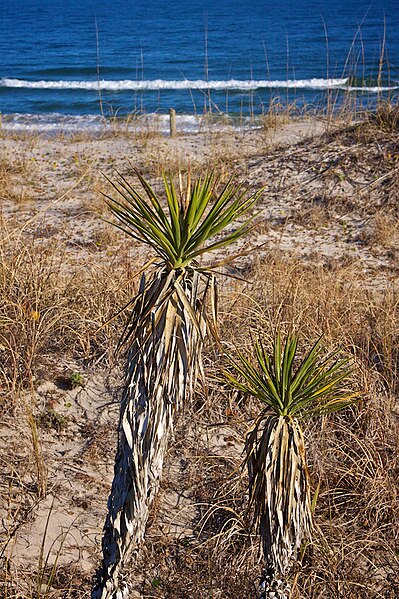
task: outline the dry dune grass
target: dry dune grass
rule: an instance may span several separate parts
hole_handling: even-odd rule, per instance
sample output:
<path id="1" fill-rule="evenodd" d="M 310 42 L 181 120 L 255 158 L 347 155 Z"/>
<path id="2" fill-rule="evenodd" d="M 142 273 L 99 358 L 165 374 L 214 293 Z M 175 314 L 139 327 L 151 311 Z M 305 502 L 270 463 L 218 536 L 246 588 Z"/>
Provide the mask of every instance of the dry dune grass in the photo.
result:
<path id="1" fill-rule="evenodd" d="M 323 332 L 326 345 L 351 353 L 354 361 L 353 386 L 361 392 L 359 407 L 307 424 L 306 441 L 316 505 L 316 529 L 312 543 L 306 545 L 292 575 L 292 599 L 394 599 L 398 597 L 399 545 L 399 388 L 399 290 L 396 279 L 399 184 L 397 162 L 399 143 L 396 113 L 387 108 L 386 112 L 354 126 L 338 129 L 295 146 L 269 147 L 262 136 L 243 159 L 231 140 L 227 145 L 230 166 L 254 186 L 266 185 L 266 208 L 251 241 L 269 242 L 251 256 L 243 257 L 220 274 L 220 339 L 231 352 L 250 344 L 250 333 L 260 330 L 270 338 L 277 327 L 300 332 L 304 348 Z M 99 541 L 112 474 L 117 413 L 115 393 L 121 377 L 112 353 L 124 320 L 123 314 L 99 330 L 133 295 L 138 278 L 134 276 L 146 258 L 134 243 L 128 244 L 105 226 L 93 225 L 103 210 L 95 193 L 90 197 L 88 186 L 98 182 L 98 165 L 84 154 L 96 143 L 78 139 L 65 160 L 66 184 L 88 176 L 70 195 L 71 205 L 51 205 L 41 220 L 21 230 L 21 223 L 30 218 L 34 198 L 22 203 L 10 195 L 1 217 L 0 300 L 1 471 L 0 596 L 6 598 L 88 598 L 91 578 L 99 558 Z M 128 570 L 134 597 L 180 599 L 256 597 L 256 583 L 262 570 L 258 544 L 247 523 L 246 473 L 240 468 L 244 435 L 255 409 L 218 382 L 219 367 L 223 365 L 220 349 L 209 340 L 205 356 L 206 382 L 177 424 L 168 455 L 161 492 L 153 511 L 140 559 Z M 164 166 L 175 172 L 182 159 L 164 148 L 162 139 L 150 138 L 147 153 L 138 154 L 145 173 L 155 178 Z M 0 175 L 3 187 L 41 174 L 28 151 L 24 163 L 1 162 Z M 193 170 L 222 162 L 223 140 L 218 139 L 194 165 Z M 306 253 L 299 250 L 305 239 L 334 231 L 328 243 L 340 251 L 322 254 L 319 237 Z M 87 244 L 74 237 L 76 221 L 87 227 Z M 116 156 L 108 165 L 130 169 Z M 49 186 L 46 197 L 49 204 L 55 196 Z M 50 514 L 49 529 L 39 524 Z M 60 533 L 66 533 L 66 542 L 59 544 Z M 40 148 L 40 140 L 29 148 Z"/>
<path id="2" fill-rule="evenodd" d="M 397 401 L 396 374 L 399 347 L 396 326 L 399 308 L 397 291 L 389 290 L 384 298 L 379 292 L 365 293 L 364 280 L 354 267 L 337 267 L 334 272 L 277 254 L 269 256 L 247 273 L 248 286 L 239 282 L 225 287 L 221 300 L 221 337 L 230 349 L 250 342 L 249 331 L 273 331 L 277 325 L 298 330 L 310 343 L 324 330 L 326 344 L 340 347 L 354 356 L 356 367 L 352 383 L 363 394 L 360 405 L 336 416 L 309 423 L 306 433 L 313 485 L 312 493 L 317 494 L 316 509 L 317 528 L 312 543 L 303 548 L 302 559 L 293 575 L 293 598 L 339 597 L 343 598 L 396 597 L 398 592 L 396 572 L 399 567 L 397 525 L 399 516 L 398 481 L 399 458 L 397 453 L 399 405 Z M 141 596 L 174 597 L 253 597 L 261 568 L 256 540 L 251 534 L 246 517 L 245 473 L 240 470 L 243 435 L 254 414 L 253 408 L 211 381 L 222 361 L 218 352 L 209 348 L 207 370 L 210 376 L 206 396 L 199 396 L 192 415 L 182 420 L 176 434 L 176 442 L 169 455 L 169 468 L 179 466 L 180 479 L 164 480 L 165 490 L 174 485 L 183 496 L 188 495 L 196 507 L 193 531 L 189 528 L 177 539 L 167 535 L 158 513 L 154 518 L 141 559 L 135 570 L 136 581 L 146 564 L 146 573 L 140 588 Z"/>
<path id="3" fill-rule="evenodd" d="M 3 354 L 1 379 L 3 393 L 1 406 L 6 410 L 14 407 L 14 396 L 43 376 L 55 375 L 60 355 L 90 362 L 99 358 L 115 342 L 117 323 L 112 323 L 96 334 L 97 329 L 114 315 L 114 308 L 131 290 L 134 265 L 126 252 L 121 251 L 112 257 L 107 265 L 86 264 L 72 267 L 68 263 L 68 256 L 63 243 L 58 244 L 47 240 L 16 240 L 12 238 L 2 244 L 0 256 L 0 279 L 2 303 L 1 328 L 1 350 Z M 56 370 L 49 374 L 48 367 Z"/>
<path id="4" fill-rule="evenodd" d="M 12 201 L 18 203 L 22 203 L 26 201 L 30 198 L 29 187 L 25 185 L 21 185 L 21 179 L 23 179 L 29 171 L 29 167 L 23 159 L 11 161 L 6 157 L 0 155 L 0 198 L 2 202 L 7 201 Z"/>
<path id="5" fill-rule="evenodd" d="M 397 328 L 399 304 L 398 290 L 389 287 L 375 291 L 367 291 L 367 280 L 360 275 L 355 265 L 336 268 L 333 272 L 319 267 L 304 267 L 303 262 L 271 257 L 256 273 L 257 289 L 251 289 L 249 309 L 242 311 L 243 297 L 236 302 L 237 310 L 233 315 L 234 328 L 228 327 L 234 342 L 236 326 L 245 332 L 250 314 L 253 328 L 272 331 L 276 323 L 296 327 L 309 342 L 324 330 L 326 343 L 338 346 L 354 355 L 356 366 L 354 385 L 363 393 L 359 408 L 309 425 L 308 436 L 309 456 L 315 488 L 320 484 L 316 509 L 318 528 L 313 545 L 307 548 L 297 584 L 298 597 L 395 597 L 398 591 L 396 575 L 399 564 L 397 551 L 398 493 L 397 480 L 399 464 L 397 449 L 399 404 L 397 398 L 397 374 L 399 351 Z M 239 320 L 244 313 L 243 326 Z"/>

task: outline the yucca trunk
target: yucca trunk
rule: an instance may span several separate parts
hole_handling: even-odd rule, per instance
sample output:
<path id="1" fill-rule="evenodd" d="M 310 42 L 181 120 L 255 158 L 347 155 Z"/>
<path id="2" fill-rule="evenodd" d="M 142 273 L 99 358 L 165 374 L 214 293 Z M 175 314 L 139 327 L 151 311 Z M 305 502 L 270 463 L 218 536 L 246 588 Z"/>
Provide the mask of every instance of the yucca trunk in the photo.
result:
<path id="1" fill-rule="evenodd" d="M 192 394 L 198 370 L 201 366 L 201 350 L 206 327 L 204 302 L 210 279 L 189 268 L 182 270 L 170 270 L 165 267 L 156 272 L 149 282 L 142 276 L 139 293 L 133 306 L 133 311 L 128 326 L 133 342 L 128 352 L 125 383 L 120 412 L 119 437 L 112 488 L 108 503 L 108 514 L 104 529 L 103 544 L 103 561 L 97 585 L 92 594 L 93 599 L 119 599 L 128 595 L 127 586 L 121 581 L 121 568 L 126 557 L 137 550 L 143 538 L 152 500 L 158 491 L 168 439 L 173 431 L 173 415 Z"/>
<path id="2" fill-rule="evenodd" d="M 249 478 L 250 505 L 254 508 L 254 525 L 260 533 L 265 564 L 264 576 L 260 586 L 262 597 L 289 598 L 289 586 L 286 581 L 286 577 L 303 539 L 309 536 L 312 526 L 312 519 L 309 476 L 307 468 L 303 433 L 297 420 L 291 417 L 262 414 L 247 435 L 246 442 L 247 463 Z"/>

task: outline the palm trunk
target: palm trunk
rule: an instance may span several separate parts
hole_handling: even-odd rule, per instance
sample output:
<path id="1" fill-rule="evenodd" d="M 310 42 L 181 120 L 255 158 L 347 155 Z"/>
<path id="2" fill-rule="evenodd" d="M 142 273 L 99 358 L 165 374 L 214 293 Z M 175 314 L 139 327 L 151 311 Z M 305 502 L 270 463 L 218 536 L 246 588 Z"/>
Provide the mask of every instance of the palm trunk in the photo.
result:
<path id="1" fill-rule="evenodd" d="M 132 334 L 133 342 L 128 354 L 125 383 L 120 410 L 119 437 L 112 488 L 108 503 L 108 513 L 105 525 L 102 545 L 103 551 L 103 564 L 98 576 L 98 582 L 92 593 L 92 599 L 120 599 L 128 594 L 127 586 L 122 582 L 121 569 L 128 555 L 137 552 L 144 535 L 150 507 L 159 487 L 168 440 L 173 430 L 173 416 L 192 395 L 198 370 L 201 365 L 201 350 L 206 328 L 204 305 L 207 286 L 200 293 L 201 275 L 191 268 L 181 272 L 165 269 L 156 273 L 149 283 L 142 277 L 139 293 L 134 305 L 128 335 Z"/>
<path id="2" fill-rule="evenodd" d="M 303 434 L 298 422 L 295 418 L 280 416 L 262 415 L 247 436 L 246 443 L 247 461 L 249 477 L 250 505 L 254 504 L 255 512 L 253 521 L 261 536 L 263 553 L 265 560 L 265 571 L 260 587 L 261 597 L 273 597 L 277 599 L 286 599 L 289 595 L 289 587 L 286 578 L 290 568 L 304 537 L 309 536 L 312 525 L 309 476 L 307 467 Z"/>

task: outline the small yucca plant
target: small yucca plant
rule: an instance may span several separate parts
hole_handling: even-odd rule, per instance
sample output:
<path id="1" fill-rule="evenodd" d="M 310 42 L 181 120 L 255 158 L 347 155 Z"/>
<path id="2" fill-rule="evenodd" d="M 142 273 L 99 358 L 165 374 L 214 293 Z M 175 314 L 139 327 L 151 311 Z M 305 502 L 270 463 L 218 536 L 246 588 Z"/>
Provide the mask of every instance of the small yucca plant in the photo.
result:
<path id="1" fill-rule="evenodd" d="M 191 184 L 189 176 L 184 186 L 180 176 L 178 189 L 173 181 L 164 177 L 164 199 L 163 203 L 146 180 L 137 173 L 141 186 L 141 192 L 121 176 L 113 186 L 118 199 L 107 197 L 107 203 L 118 220 L 117 226 L 130 236 L 150 246 L 155 254 L 151 272 L 142 275 L 138 293 L 130 305 L 131 313 L 121 340 L 128 348 L 125 386 L 121 402 L 118 446 L 113 484 L 109 500 L 103 540 L 103 562 L 92 598 L 122 597 L 127 594 L 127 587 L 120 584 L 122 561 L 129 552 L 137 550 L 143 537 L 151 503 L 158 489 L 168 437 L 173 427 L 173 415 L 192 394 L 198 370 L 201 366 L 201 349 L 208 326 L 205 305 L 208 294 L 212 297 L 212 317 L 216 319 L 216 282 L 211 268 L 200 267 L 197 260 L 202 254 L 225 247 L 246 233 L 249 227 L 249 219 L 224 235 L 223 230 L 242 216 L 257 201 L 260 192 L 250 195 L 231 181 L 220 187 L 211 173 Z"/>
<path id="2" fill-rule="evenodd" d="M 291 564 L 303 540 L 309 536 L 312 528 L 312 512 L 309 475 L 306 459 L 304 437 L 299 421 L 345 408 L 353 402 L 356 395 L 347 391 L 345 381 L 349 375 L 348 359 L 339 359 L 337 352 L 323 354 L 320 338 L 298 364 L 296 358 L 298 340 L 294 335 L 288 336 L 283 344 L 280 334 L 276 334 L 271 354 L 266 351 L 263 342 L 258 339 L 255 343 L 253 360 L 240 353 L 237 360 L 228 357 L 232 372 L 225 372 L 226 381 L 245 396 L 257 398 L 263 406 L 246 438 L 246 462 L 249 478 L 249 506 L 253 514 L 253 525 L 260 534 L 265 562 L 265 574 L 262 583 L 263 597 L 287 597 L 289 586 L 285 580 Z"/>

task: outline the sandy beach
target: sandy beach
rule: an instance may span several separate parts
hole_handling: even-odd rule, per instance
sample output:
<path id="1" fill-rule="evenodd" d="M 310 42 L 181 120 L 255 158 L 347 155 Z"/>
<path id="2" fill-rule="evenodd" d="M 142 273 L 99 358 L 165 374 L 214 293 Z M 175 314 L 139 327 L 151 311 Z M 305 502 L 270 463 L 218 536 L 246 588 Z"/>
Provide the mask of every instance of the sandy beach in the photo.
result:
<path id="1" fill-rule="evenodd" d="M 231 174 L 251 190 L 263 189 L 251 233 L 228 251 L 238 257 L 220 269 L 220 329 L 229 348 L 238 337 L 248 344 L 250 326 L 270 327 L 275 318 L 295 324 L 308 342 L 324 331 L 328 344 L 338 344 L 357 356 L 357 384 L 365 393 L 361 411 L 307 427 L 313 485 L 319 485 L 316 541 L 293 588 L 293 597 L 395 598 L 397 591 L 398 459 L 397 449 L 399 406 L 397 395 L 398 334 L 399 180 L 399 131 L 397 118 L 381 122 L 370 117 L 350 124 L 316 118 L 298 120 L 276 117 L 257 130 L 181 134 L 174 138 L 147 132 L 110 131 L 101 135 L 21 135 L 0 131 L 0 173 L 1 281 L 5 316 L 0 340 L 1 370 L 0 473 L 0 559 L 5 567 L 0 577 L 0 597 L 89 597 L 92 576 L 100 562 L 102 529 L 113 472 L 123 359 L 114 359 L 113 350 L 121 332 L 124 315 L 106 324 L 135 293 L 140 268 L 152 254 L 114 228 L 102 193 L 112 194 L 111 181 L 120 173 L 134 181 L 134 167 L 158 188 L 161 172 L 199 174 L 211 169 L 225 178 Z M 153 509 L 142 554 L 126 573 L 135 597 L 196 599 L 202 597 L 243 599 L 250 596 L 252 580 L 261 569 L 258 554 L 239 520 L 242 447 L 250 413 L 211 378 L 219 360 L 210 341 L 205 352 L 206 386 L 199 385 L 196 405 L 180 417 L 169 451 L 160 495 Z M 228 513 L 234 514 L 234 528 L 229 525 Z M 226 259 L 223 250 L 212 261 Z"/>
<path id="2" fill-rule="evenodd" d="M 397 158 L 396 146 L 378 149 L 378 144 L 368 143 L 367 155 L 363 156 L 362 144 L 343 134 L 341 140 L 336 125 L 329 128 L 323 120 L 310 119 L 303 121 L 275 124 L 262 130 L 183 134 L 175 138 L 145 134 L 138 136 L 112 133 L 91 137 L 87 134 L 55 137 L 37 136 L 22 138 L 9 134 L 0 140 L 0 158 L 6 184 L 2 191 L 2 218 L 7 226 L 22 227 L 23 233 L 36 239 L 45 238 L 57 239 L 67 247 L 72 261 L 95 256 L 97 261 L 116 249 L 108 241 L 103 248 L 100 237 L 114 234 L 113 230 L 101 221 L 107 210 L 102 194 L 108 191 L 106 177 L 113 178 L 118 174 L 131 175 L 134 168 L 155 178 L 163 172 L 175 174 L 178 170 L 196 172 L 211 170 L 234 175 L 253 189 L 265 187 L 264 199 L 259 208 L 259 220 L 270 229 L 267 234 L 255 233 L 257 243 L 270 242 L 270 246 L 301 255 L 319 254 L 319 259 L 357 257 L 366 268 L 389 266 L 387 255 L 375 244 L 360 243 L 359 235 L 365 235 L 373 225 L 367 214 L 367 200 L 372 190 L 384 187 Z M 388 160 L 388 172 L 373 171 L 373 161 L 378 151 Z M 328 192 L 338 205 L 334 215 L 322 199 Z M 359 208 L 344 205 L 353 202 L 359 198 Z"/>

